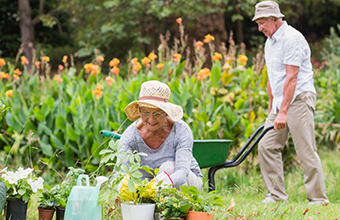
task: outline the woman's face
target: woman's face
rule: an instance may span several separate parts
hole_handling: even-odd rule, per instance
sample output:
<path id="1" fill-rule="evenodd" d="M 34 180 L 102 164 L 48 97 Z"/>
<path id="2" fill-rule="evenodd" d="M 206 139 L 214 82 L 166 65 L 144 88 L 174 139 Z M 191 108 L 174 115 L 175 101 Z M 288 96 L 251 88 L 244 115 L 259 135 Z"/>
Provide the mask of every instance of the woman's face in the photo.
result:
<path id="1" fill-rule="evenodd" d="M 152 108 L 144 107 L 140 107 L 140 113 L 143 124 L 145 125 L 148 130 L 153 131 L 157 130 L 162 127 L 164 126 L 164 122 L 166 117 L 166 113 L 160 109 L 158 108 Z"/>

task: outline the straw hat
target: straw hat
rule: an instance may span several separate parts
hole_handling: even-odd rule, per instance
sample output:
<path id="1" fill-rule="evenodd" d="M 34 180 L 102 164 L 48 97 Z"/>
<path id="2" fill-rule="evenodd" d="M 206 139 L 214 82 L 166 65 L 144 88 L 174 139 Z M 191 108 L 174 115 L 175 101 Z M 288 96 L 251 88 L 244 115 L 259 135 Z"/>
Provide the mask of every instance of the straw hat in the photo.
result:
<path id="1" fill-rule="evenodd" d="M 132 121 L 136 120 L 140 118 L 139 107 L 158 108 L 162 110 L 175 122 L 180 120 L 183 116 L 183 110 L 180 106 L 173 104 L 169 102 L 169 98 L 171 93 L 170 88 L 165 84 L 158 81 L 152 80 L 154 81 L 149 81 L 145 82 L 141 85 L 141 89 L 139 97 L 139 100 L 131 102 L 132 103 L 128 104 L 124 110 L 128 118 Z"/>
<path id="2" fill-rule="evenodd" d="M 259 2 L 255 7 L 255 15 L 252 21 L 254 21 L 260 18 L 264 18 L 274 16 L 272 17 L 281 18 L 285 16 L 280 12 L 279 6 L 276 2 L 272 1 L 262 1 L 264 2 Z"/>

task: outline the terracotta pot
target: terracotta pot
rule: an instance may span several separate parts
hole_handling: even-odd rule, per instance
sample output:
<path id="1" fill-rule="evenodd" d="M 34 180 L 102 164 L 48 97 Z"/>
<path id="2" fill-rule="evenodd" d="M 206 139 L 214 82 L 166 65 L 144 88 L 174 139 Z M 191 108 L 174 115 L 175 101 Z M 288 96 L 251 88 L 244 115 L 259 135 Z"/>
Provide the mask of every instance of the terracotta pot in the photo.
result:
<path id="1" fill-rule="evenodd" d="M 53 218 L 53 217 L 55 210 L 51 209 L 46 209 L 38 207 L 40 208 L 38 208 L 39 212 L 39 220 L 52 220 Z"/>
<path id="2" fill-rule="evenodd" d="M 213 214 L 210 214 L 203 212 L 189 211 L 187 216 L 186 219 L 187 220 L 213 220 Z"/>

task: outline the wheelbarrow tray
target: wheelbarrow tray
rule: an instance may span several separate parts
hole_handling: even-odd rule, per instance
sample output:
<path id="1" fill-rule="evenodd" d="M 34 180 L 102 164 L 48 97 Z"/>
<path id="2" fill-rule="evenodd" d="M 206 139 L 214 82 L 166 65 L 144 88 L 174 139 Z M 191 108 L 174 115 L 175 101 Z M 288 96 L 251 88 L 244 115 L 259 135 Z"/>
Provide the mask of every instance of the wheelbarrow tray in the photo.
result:
<path id="1" fill-rule="evenodd" d="M 206 139 L 204 140 L 194 140 L 193 151 L 193 155 L 194 157 L 197 161 L 201 169 L 206 168 L 212 167 L 224 164 L 226 161 L 229 151 L 232 140 L 220 139 Z"/>

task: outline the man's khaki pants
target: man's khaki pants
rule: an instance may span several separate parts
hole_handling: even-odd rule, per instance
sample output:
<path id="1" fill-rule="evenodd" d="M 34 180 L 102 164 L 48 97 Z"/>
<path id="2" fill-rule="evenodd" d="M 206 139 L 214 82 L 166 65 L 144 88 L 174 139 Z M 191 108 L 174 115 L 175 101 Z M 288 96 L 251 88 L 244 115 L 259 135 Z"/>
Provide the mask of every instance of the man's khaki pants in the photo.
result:
<path id="1" fill-rule="evenodd" d="M 258 151 L 261 170 L 264 182 L 268 191 L 273 199 L 287 201 L 288 197 L 285 191 L 282 158 L 281 149 L 282 151 L 290 132 L 294 144 L 297 155 L 301 163 L 304 173 L 304 182 L 307 193 L 307 199 L 311 201 L 319 201 L 328 202 L 323 173 L 319 156 L 316 151 L 314 120 L 314 114 L 316 99 L 316 95 L 310 92 L 304 92 L 297 96 L 293 103 L 291 104 L 287 113 L 287 127 L 281 130 L 272 130 L 268 132 L 260 142 Z M 265 124 L 266 127 L 273 125 L 277 114 L 270 113 Z"/>

